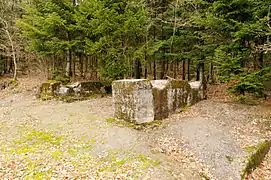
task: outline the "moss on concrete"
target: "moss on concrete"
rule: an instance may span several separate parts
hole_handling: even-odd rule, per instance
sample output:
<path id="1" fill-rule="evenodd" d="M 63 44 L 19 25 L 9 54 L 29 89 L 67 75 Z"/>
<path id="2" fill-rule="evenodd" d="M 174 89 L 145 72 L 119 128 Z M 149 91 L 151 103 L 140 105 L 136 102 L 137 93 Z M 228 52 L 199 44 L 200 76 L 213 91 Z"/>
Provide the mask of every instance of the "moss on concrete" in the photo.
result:
<path id="1" fill-rule="evenodd" d="M 133 121 L 129 120 L 131 121 L 123 121 L 123 119 L 113 118 L 107 118 L 104 120 L 108 122 L 108 123 L 116 125 L 120 127 L 124 127 L 131 128 L 137 130 L 141 130 L 152 129 L 158 127 L 163 127 L 161 126 L 162 124 L 162 120 L 155 120 L 151 122 L 145 123 L 137 124 L 135 120 Z"/>
<path id="2" fill-rule="evenodd" d="M 111 84 L 107 83 L 99 82 L 84 82 L 80 83 L 82 93 L 81 91 L 77 95 L 71 87 L 71 92 L 66 95 L 61 95 L 57 94 L 57 92 L 61 85 L 61 82 L 53 80 L 49 80 L 41 85 L 40 89 L 40 93 L 38 95 L 39 98 L 43 100 L 60 100 L 66 102 L 71 102 L 96 98 L 105 96 L 106 94 L 110 94 L 112 90 L 111 88 Z M 104 92 L 100 89 L 103 87 L 105 92 Z"/>
<path id="3" fill-rule="evenodd" d="M 136 104 L 135 99 L 138 95 L 135 93 L 140 89 L 149 89 L 151 88 L 151 84 L 150 82 L 146 83 L 148 81 L 143 79 L 141 80 L 126 80 L 114 81 L 112 84 L 113 93 L 115 97 L 114 96 L 115 106 L 115 114 L 116 118 L 121 119 L 122 119 L 128 122 L 132 122 L 136 117 L 135 110 L 136 112 Z"/>
<path id="4" fill-rule="evenodd" d="M 154 107 L 154 119 L 156 120 L 160 120 L 168 117 L 169 115 L 168 104 L 168 87 L 163 88 L 165 89 L 153 88 Z"/>
<path id="5" fill-rule="evenodd" d="M 243 170 L 242 175 L 241 173 L 241 178 L 243 179 L 248 175 L 255 169 L 260 165 L 265 156 L 269 151 L 271 146 L 271 141 L 265 140 L 267 141 L 262 142 L 255 146 L 252 146 L 248 148 L 246 148 L 247 150 L 252 151 L 251 155 L 248 157 L 246 166 Z"/>
<path id="6" fill-rule="evenodd" d="M 41 85 L 40 90 L 40 98 L 43 100 L 53 99 L 51 98 L 55 95 L 55 91 L 60 87 L 61 83 L 57 81 L 51 80 L 50 80 L 46 82 Z"/>

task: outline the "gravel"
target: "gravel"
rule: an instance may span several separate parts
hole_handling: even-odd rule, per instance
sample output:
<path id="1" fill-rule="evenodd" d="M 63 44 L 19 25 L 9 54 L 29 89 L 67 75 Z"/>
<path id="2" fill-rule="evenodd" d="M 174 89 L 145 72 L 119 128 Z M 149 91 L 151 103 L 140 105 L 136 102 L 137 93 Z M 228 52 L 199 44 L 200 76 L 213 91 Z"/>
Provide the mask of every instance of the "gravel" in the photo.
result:
<path id="1" fill-rule="evenodd" d="M 249 106 L 213 100 L 203 101 L 189 108 L 183 112 L 171 115 L 168 119 L 163 120 L 162 125 L 153 129 L 136 130 L 130 127 L 120 126 L 105 120 L 113 116 L 112 100 L 110 97 L 93 99 L 86 101 L 67 103 L 55 101 L 41 101 L 36 99 L 34 94 L 29 92 L 19 93 L 17 91 L 10 94 L 6 92 L 0 102 L 0 178 L 15 179 L 28 178 L 73 179 L 191 179 L 238 179 L 239 164 L 233 166 L 228 161 L 232 158 L 245 155 L 244 148 L 257 144 L 262 140 L 271 138 L 270 122 L 271 118 L 270 106 Z M 264 161 L 247 179 L 271 179 L 271 158 L 270 151 Z"/>

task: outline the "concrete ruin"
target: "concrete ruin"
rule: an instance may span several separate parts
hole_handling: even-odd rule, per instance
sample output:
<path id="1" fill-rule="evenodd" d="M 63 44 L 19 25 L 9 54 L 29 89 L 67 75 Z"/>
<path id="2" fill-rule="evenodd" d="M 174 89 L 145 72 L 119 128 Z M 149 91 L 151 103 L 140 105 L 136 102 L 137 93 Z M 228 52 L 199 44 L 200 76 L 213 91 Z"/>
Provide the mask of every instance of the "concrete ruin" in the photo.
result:
<path id="1" fill-rule="evenodd" d="M 172 113 L 181 107 L 190 106 L 196 103 L 204 98 L 204 92 L 202 84 L 200 81 L 196 81 L 192 82 L 185 81 L 172 79 L 173 80 L 152 80 L 152 81 L 144 79 L 129 79 L 123 80 L 114 81 L 112 85 L 113 100 L 114 102 L 115 118 L 122 119 L 139 124 L 151 122 L 155 120 L 160 120 L 168 117 Z"/>
<path id="2" fill-rule="evenodd" d="M 67 96 L 71 101 L 73 97 L 75 99 L 73 100 L 78 100 L 83 99 L 90 96 L 100 94 L 110 94 L 112 90 L 111 87 L 111 83 L 95 81 L 83 82 L 78 82 L 71 84 L 63 84 L 60 82 L 51 80 L 42 84 L 40 88 L 39 97 L 45 100 L 51 99 L 54 98 L 61 98 L 65 99 Z"/>

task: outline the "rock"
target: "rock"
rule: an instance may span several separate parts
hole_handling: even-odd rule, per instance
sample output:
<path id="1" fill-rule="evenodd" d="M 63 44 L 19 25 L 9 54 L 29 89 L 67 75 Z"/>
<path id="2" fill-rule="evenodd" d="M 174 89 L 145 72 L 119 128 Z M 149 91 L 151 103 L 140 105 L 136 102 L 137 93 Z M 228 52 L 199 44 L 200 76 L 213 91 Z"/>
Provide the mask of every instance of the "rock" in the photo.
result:
<path id="1" fill-rule="evenodd" d="M 0 90 L 6 89 L 9 85 L 9 82 L 5 81 L 1 82 L 0 83 Z"/>
<path id="2" fill-rule="evenodd" d="M 70 85 L 66 85 L 66 86 L 71 88 L 74 89 L 74 88 L 78 88 L 81 84 L 80 82 L 76 82 L 76 83 Z"/>
<path id="3" fill-rule="evenodd" d="M 150 122 L 154 121 L 154 110 L 153 105 L 154 103 L 152 90 L 152 86 L 150 81 L 142 79 L 134 79 L 132 80 L 122 80 L 114 81 L 112 85 L 112 91 L 114 104 L 115 116 L 117 118 L 127 120 L 138 124 Z"/>
<path id="4" fill-rule="evenodd" d="M 61 86 L 57 92 L 56 91 L 56 95 L 61 96 L 70 96 L 74 94 L 74 90 L 72 88 L 65 86 Z"/>
<path id="5" fill-rule="evenodd" d="M 75 94 L 75 95 L 80 96 L 81 94 L 81 87 L 75 87 L 77 88 L 73 88 L 73 90 Z"/>

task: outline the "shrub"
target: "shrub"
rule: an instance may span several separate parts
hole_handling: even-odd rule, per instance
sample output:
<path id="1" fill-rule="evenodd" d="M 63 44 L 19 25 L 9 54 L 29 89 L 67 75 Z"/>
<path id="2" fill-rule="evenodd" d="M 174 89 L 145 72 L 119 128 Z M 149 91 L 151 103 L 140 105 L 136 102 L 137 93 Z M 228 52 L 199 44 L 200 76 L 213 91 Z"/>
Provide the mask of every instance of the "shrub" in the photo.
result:
<path id="1" fill-rule="evenodd" d="M 230 90 L 234 93 L 238 95 L 243 94 L 241 95 L 245 95 L 245 93 L 250 93 L 254 94 L 259 97 L 261 97 L 265 96 L 265 95 L 268 90 L 269 92 L 271 87 L 268 86 L 270 86 L 271 72 L 271 67 L 268 67 L 261 70 L 247 74 L 242 75 L 244 76 L 239 76 L 238 80 L 230 86 Z"/>

